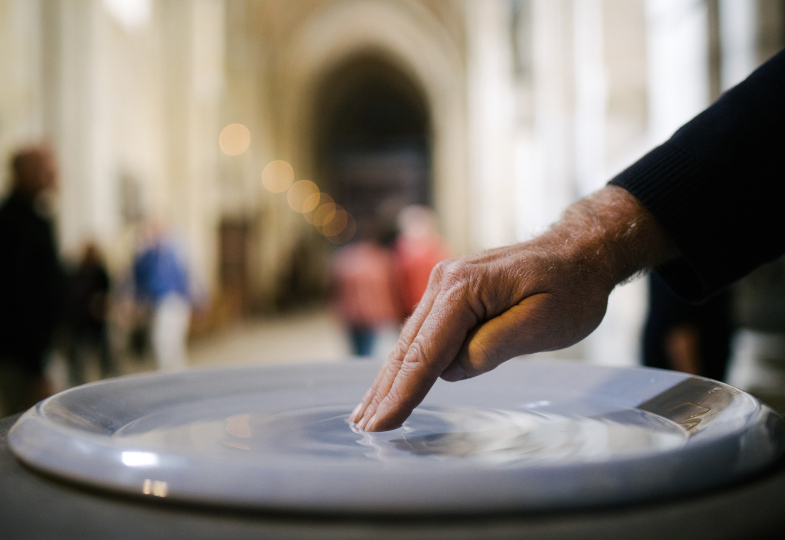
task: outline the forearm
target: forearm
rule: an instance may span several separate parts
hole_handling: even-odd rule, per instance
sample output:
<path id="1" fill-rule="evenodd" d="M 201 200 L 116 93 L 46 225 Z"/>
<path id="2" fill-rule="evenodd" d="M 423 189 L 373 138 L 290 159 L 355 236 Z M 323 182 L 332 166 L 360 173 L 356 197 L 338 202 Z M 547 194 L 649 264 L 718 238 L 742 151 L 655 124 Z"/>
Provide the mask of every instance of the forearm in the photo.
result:
<path id="1" fill-rule="evenodd" d="M 609 290 L 640 272 L 652 269 L 675 257 L 677 250 L 656 219 L 634 196 L 624 189 L 616 186 L 607 186 L 592 195 L 575 203 L 566 210 L 562 219 L 547 232 L 532 242 L 557 250 L 557 255 L 574 261 L 576 272 L 590 271 L 597 275 Z"/>

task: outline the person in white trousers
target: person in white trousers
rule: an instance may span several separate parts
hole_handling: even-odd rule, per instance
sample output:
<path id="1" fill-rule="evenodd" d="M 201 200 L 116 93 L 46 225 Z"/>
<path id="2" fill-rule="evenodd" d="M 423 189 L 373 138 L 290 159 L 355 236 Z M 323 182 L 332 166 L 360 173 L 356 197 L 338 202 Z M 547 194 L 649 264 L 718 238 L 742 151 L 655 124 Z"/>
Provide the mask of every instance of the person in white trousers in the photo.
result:
<path id="1" fill-rule="evenodd" d="M 149 239 L 145 246 L 138 254 L 134 263 L 134 277 L 137 299 L 150 303 L 152 308 L 151 342 L 159 369 L 171 371 L 187 368 L 186 339 L 190 323 L 191 311 L 191 302 L 187 269 L 182 257 L 173 244 L 160 230 L 154 230 L 149 235 Z"/>

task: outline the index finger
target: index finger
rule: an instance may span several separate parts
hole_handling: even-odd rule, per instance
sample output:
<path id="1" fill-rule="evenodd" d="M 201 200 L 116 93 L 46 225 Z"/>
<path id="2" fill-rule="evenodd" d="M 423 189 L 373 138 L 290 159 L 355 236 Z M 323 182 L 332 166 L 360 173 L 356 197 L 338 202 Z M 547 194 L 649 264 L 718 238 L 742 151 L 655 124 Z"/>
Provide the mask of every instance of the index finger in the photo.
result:
<path id="1" fill-rule="evenodd" d="M 407 350 L 388 390 L 383 394 L 372 416 L 368 418 L 364 426 L 365 431 L 380 431 L 392 429 L 401 425 L 416 406 L 420 404 L 441 373 L 449 366 L 460 350 L 470 330 L 476 326 L 480 319 L 477 313 L 465 299 L 455 299 L 455 291 L 448 289 L 439 293 Z"/>
<path id="2" fill-rule="evenodd" d="M 349 420 L 357 424 L 360 429 L 364 429 L 364 423 L 371 417 L 382 397 L 387 394 L 403 362 L 406 352 L 419 331 L 429 312 L 437 295 L 440 270 L 436 269 L 431 277 L 428 287 L 412 315 L 406 322 L 396 345 L 384 363 L 376 377 L 373 384 L 365 394 L 360 403 L 350 414 Z"/>

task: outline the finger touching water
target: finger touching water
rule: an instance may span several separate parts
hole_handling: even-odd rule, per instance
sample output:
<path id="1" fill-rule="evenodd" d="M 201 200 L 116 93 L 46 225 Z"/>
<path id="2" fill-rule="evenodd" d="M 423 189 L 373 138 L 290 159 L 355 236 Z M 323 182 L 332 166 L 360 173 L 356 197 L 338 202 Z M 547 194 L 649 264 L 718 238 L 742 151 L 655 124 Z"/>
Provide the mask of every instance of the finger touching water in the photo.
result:
<path id="1" fill-rule="evenodd" d="M 478 322 L 477 316 L 472 309 L 467 309 L 455 301 L 456 291 L 443 286 L 437 272 L 425 296 L 403 331 L 398 343 L 380 371 L 374 384 L 364 398 L 357 413 L 352 418 L 360 429 L 375 431 L 397 428 L 422 400 L 438 378 L 459 351 L 468 333 Z"/>
<path id="2" fill-rule="evenodd" d="M 433 290 L 429 287 L 412 315 L 405 324 L 397 343 L 380 370 L 370 388 L 350 416 L 350 421 L 356 424 L 362 430 L 370 416 L 365 413 L 375 409 L 381 396 L 385 395 L 392 385 L 410 345 L 417 335 L 433 303 L 435 296 Z M 432 275 L 431 281 L 435 280 Z"/>

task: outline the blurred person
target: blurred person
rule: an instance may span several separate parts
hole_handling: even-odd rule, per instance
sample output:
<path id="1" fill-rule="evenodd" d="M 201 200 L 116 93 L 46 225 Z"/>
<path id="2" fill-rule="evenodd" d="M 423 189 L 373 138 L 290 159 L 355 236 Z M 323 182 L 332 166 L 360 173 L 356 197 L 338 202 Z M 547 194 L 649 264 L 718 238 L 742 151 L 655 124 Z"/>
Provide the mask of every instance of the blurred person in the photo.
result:
<path id="1" fill-rule="evenodd" d="M 785 239 L 780 220 L 785 193 L 785 176 L 781 159 L 785 138 L 785 49 L 777 54 L 738 85 L 724 93 L 714 104 L 676 131 L 672 137 L 615 177 L 606 187 L 568 207 L 562 219 L 541 236 L 522 243 L 438 264 L 433 272 L 426 293 L 402 331 L 399 342 L 349 419 L 361 430 L 378 431 L 399 427 L 439 378 L 452 382 L 483 374 L 514 356 L 567 347 L 588 336 L 602 322 L 611 290 L 638 273 L 655 269 L 673 291 L 689 301 L 704 301 L 765 262 L 785 254 Z"/>
<path id="2" fill-rule="evenodd" d="M 65 324 L 69 340 L 68 352 L 69 370 L 69 382 L 71 386 L 76 386 L 84 383 L 84 353 L 92 348 L 98 352 L 101 377 L 109 377 L 116 374 L 107 331 L 107 318 L 109 306 L 110 278 L 97 245 L 91 242 L 85 246 L 82 257 L 76 269 L 68 278 L 65 315 Z"/>
<path id="3" fill-rule="evenodd" d="M 734 329 L 732 319 L 730 290 L 720 291 L 705 302 L 698 305 L 687 302 L 677 296 L 657 274 L 650 274 L 648 286 L 649 307 L 643 335 L 643 362 L 645 366 L 673 370 L 706 377 L 725 382 L 730 357 L 731 343 Z"/>
<path id="4" fill-rule="evenodd" d="M 400 276 L 403 300 L 407 316 L 412 313 L 426 290 L 431 272 L 438 263 L 450 257 L 451 252 L 437 231 L 433 213 L 429 208 L 419 205 L 411 205 L 402 209 L 398 217 L 398 226 L 400 233 L 394 244 L 394 250 L 397 268 Z"/>
<path id="5" fill-rule="evenodd" d="M 331 307 L 333 312 L 348 329 L 353 354 L 357 356 L 372 356 L 379 332 L 385 328 L 397 325 L 402 315 L 399 285 L 394 273 L 392 252 L 378 243 L 375 224 L 366 220 L 358 220 L 358 240 L 338 250 L 331 261 Z"/>
<path id="6" fill-rule="evenodd" d="M 171 238 L 166 235 L 160 226 L 153 225 L 147 228 L 144 245 L 135 257 L 133 270 L 136 298 L 141 304 L 149 306 L 151 313 L 151 323 L 150 338 L 157 363 L 159 369 L 170 371 L 184 369 L 187 365 L 186 340 L 191 318 L 191 300 L 188 271 L 183 258 L 176 248 Z"/>
<path id="7" fill-rule="evenodd" d="M 0 407 L 5 415 L 21 412 L 52 393 L 52 387 L 44 374 L 56 324 L 61 310 L 63 279 L 51 223 L 46 211 L 45 194 L 56 187 L 56 169 L 54 157 L 45 146 L 33 146 L 16 151 L 11 160 L 12 192 L 0 205 L 0 397 Z"/>

